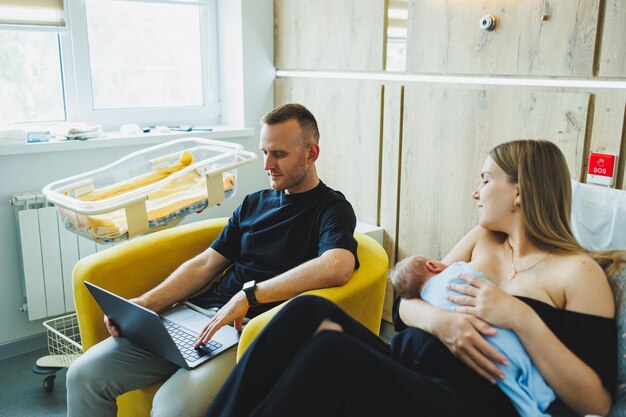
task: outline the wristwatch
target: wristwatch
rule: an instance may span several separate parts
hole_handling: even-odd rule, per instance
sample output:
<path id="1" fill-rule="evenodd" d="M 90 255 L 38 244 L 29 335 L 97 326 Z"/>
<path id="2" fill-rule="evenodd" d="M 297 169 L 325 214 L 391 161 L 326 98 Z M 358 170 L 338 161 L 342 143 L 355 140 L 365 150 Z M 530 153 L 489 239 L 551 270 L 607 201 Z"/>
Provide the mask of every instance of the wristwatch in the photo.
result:
<path id="1" fill-rule="evenodd" d="M 255 307 L 259 305 L 261 305 L 260 304 L 256 298 L 255 293 L 255 291 L 257 287 L 256 280 L 252 280 L 245 283 L 244 284 L 242 289 L 244 292 L 246 296 L 249 306 L 250 307 Z"/>

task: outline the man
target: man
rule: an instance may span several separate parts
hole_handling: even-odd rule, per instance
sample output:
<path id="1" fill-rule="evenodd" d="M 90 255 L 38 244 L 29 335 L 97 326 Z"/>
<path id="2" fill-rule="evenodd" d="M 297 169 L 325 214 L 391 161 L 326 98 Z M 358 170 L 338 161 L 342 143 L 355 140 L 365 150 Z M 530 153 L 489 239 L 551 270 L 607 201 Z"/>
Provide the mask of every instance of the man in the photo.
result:
<path id="1" fill-rule="evenodd" d="M 271 111 L 262 120 L 260 148 L 264 156 L 264 168 L 270 179 L 271 189 L 249 194 L 235 211 L 224 230 L 208 249 L 184 263 L 162 283 L 133 301 L 153 311 L 160 311 L 195 294 L 207 285 L 213 283 L 209 290 L 193 299 L 193 303 L 205 308 L 219 307 L 199 337 L 196 346 L 208 341 L 219 328 L 232 322 L 241 331 L 243 317 L 253 317 L 298 294 L 311 289 L 343 285 L 349 280 L 358 262 L 356 255 L 357 244 L 353 236 L 356 221 L 353 209 L 341 193 L 332 190 L 319 180 L 315 166 L 319 153 L 319 131 L 314 117 L 303 105 L 287 104 Z M 119 336 L 119 329 L 105 317 L 105 323 L 112 336 L 93 347 L 72 364 L 67 375 L 68 417 L 101 416 L 116 416 L 115 398 L 123 393 L 168 378 L 153 399 L 152 416 L 200 416 L 207 408 L 235 364 L 236 347 L 193 370 L 182 369 Z M 224 277 L 214 284 L 215 279 L 231 265 Z"/>

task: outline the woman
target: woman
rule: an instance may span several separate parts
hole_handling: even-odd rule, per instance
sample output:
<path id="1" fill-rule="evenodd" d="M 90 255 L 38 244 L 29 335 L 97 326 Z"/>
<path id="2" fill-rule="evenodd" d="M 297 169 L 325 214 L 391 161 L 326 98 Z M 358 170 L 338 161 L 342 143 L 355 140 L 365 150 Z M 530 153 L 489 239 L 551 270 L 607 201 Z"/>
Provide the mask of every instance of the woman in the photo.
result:
<path id="1" fill-rule="evenodd" d="M 464 237 L 442 261 L 447 265 L 459 261 L 471 261 L 494 285 L 468 275 L 461 276 L 468 284 L 454 284 L 451 300 L 459 305 L 454 312 L 447 312 L 417 300 L 397 300 L 394 306 L 394 321 L 399 332 L 389 347 L 327 300 L 315 297 L 298 297 L 285 306 L 254 342 L 230 376 L 208 412 L 207 416 L 385 416 L 518 416 L 510 400 L 494 383 L 505 375 L 497 365 L 506 366 L 506 358 L 495 350 L 484 338 L 497 332 L 491 325 L 514 330 L 542 375 L 558 396 L 545 413 L 560 416 L 608 413 L 615 385 L 616 347 L 613 298 L 603 268 L 615 269 L 625 257 L 623 252 L 589 253 L 578 245 L 570 230 L 571 185 L 566 162 L 558 147 L 548 141 L 513 141 L 496 146 L 487 157 L 482 170 L 480 187 L 471 195 L 478 201 L 479 225 Z"/>

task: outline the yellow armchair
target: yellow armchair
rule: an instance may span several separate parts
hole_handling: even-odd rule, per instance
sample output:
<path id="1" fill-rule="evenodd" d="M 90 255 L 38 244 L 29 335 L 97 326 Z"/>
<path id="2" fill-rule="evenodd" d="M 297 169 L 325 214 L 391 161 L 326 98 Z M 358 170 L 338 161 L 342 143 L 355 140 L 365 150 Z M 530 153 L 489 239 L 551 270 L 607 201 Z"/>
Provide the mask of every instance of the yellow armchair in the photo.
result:
<path id="1" fill-rule="evenodd" d="M 82 282 L 89 281 L 124 297 L 133 298 L 156 286 L 166 278 L 183 262 L 206 249 L 219 234 L 227 221 L 226 217 L 202 221 L 158 232 L 138 238 L 82 259 L 76 265 L 73 272 L 73 289 L 83 349 L 87 349 L 109 336 L 103 322 L 103 314 Z M 358 254 L 361 266 L 345 286 L 310 291 L 306 293 L 326 297 L 336 303 L 376 334 L 378 334 L 381 320 L 388 263 L 387 255 L 378 243 L 366 235 L 355 233 L 358 244 Z M 118 397 L 118 416 L 129 417 L 149 416 L 153 398 L 161 383 L 157 383 Z M 237 357 L 241 357 L 245 350 L 267 323 L 281 308 L 282 304 L 249 321 L 242 334 L 238 348 Z"/>

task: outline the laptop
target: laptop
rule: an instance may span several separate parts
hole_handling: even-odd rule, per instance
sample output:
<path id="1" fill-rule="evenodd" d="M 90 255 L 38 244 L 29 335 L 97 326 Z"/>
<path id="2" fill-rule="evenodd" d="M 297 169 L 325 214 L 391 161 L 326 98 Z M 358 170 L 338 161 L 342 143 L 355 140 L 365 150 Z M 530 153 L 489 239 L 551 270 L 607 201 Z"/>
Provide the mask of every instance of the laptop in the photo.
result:
<path id="1" fill-rule="evenodd" d="M 166 311 L 160 315 L 93 284 L 85 281 L 86 286 L 105 314 L 119 326 L 121 335 L 139 346 L 180 366 L 187 369 L 193 369 L 214 358 L 238 343 L 239 339 L 239 333 L 233 326 L 225 325 L 216 332 L 211 340 L 197 349 L 193 348 L 198 336 L 210 318 L 182 304 L 177 305 Z"/>

